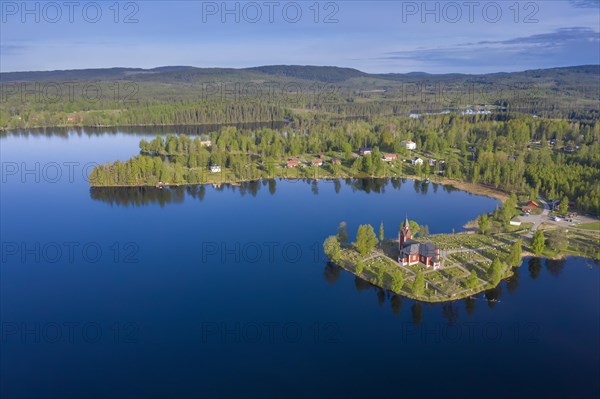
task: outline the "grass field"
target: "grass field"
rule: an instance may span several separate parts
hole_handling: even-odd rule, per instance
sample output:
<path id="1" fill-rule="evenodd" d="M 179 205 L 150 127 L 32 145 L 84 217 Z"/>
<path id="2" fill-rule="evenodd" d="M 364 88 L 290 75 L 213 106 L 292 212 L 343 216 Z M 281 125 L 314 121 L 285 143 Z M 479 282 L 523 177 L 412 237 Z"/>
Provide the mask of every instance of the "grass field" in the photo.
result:
<path id="1" fill-rule="evenodd" d="M 596 222 L 594 222 L 575 226 L 576 228 L 581 229 L 597 231 L 600 231 L 600 221 Z"/>

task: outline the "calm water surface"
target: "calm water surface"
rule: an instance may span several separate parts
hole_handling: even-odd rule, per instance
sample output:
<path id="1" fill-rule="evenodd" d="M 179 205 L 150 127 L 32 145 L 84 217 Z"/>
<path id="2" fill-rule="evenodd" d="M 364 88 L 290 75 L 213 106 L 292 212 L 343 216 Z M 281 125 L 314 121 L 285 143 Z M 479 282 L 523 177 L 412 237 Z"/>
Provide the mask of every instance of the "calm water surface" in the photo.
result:
<path id="1" fill-rule="evenodd" d="M 474 299 L 439 305 L 421 304 L 386 293 L 326 263 L 320 244 L 345 219 L 352 234 L 361 223 L 384 224 L 387 236 L 394 236 L 404 215 L 430 226 L 431 233 L 450 233 L 483 212 L 493 210 L 498 201 L 434 185 L 403 181 L 263 181 L 235 187 L 196 187 L 161 190 L 91 190 L 84 176 L 94 164 L 127 159 L 135 153 L 144 131 L 48 132 L 44 134 L 11 134 L 0 139 L 2 163 L 1 217 L 2 261 L 0 272 L 0 398 L 276 397 L 495 397 L 596 398 L 600 393 L 600 273 L 597 264 L 582 258 L 553 261 L 526 258 L 513 279 Z"/>

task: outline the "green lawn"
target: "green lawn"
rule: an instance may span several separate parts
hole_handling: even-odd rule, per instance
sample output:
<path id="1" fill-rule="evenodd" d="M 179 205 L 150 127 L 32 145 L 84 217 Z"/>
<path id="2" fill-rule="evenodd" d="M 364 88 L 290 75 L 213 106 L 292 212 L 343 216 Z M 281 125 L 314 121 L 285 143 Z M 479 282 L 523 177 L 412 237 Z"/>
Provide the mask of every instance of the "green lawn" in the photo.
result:
<path id="1" fill-rule="evenodd" d="M 580 225 L 574 226 L 577 228 L 581 229 L 599 231 L 600 229 L 600 221 L 596 222 L 594 222 Z"/>

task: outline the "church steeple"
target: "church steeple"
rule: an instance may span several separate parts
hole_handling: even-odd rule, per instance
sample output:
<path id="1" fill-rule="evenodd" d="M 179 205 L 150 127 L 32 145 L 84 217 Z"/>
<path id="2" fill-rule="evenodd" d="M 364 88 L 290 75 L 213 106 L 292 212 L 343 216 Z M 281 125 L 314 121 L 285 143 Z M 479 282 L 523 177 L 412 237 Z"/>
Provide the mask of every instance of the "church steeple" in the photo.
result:
<path id="1" fill-rule="evenodd" d="M 402 244 L 408 240 L 412 239 L 412 233 L 411 233 L 409 221 L 407 215 L 405 219 L 404 225 L 399 234 L 399 243 L 401 247 L 403 245 Z"/>

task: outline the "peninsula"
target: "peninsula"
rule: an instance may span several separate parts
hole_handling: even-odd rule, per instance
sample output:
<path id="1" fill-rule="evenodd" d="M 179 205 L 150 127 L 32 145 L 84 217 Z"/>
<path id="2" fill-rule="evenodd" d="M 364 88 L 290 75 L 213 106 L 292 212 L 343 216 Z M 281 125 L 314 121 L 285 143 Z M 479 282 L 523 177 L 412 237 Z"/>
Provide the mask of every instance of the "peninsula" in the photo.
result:
<path id="1" fill-rule="evenodd" d="M 337 235 L 328 237 L 323 244 L 324 250 L 330 261 L 372 284 L 409 298 L 430 303 L 452 301 L 465 298 L 495 287 L 503 280 L 513 275 L 513 268 L 519 267 L 523 256 L 541 256 L 556 258 L 572 255 L 586 256 L 598 259 L 598 221 L 576 228 L 567 229 L 557 223 L 523 224 L 516 226 L 514 222 L 504 229 L 498 229 L 502 224 L 502 218 L 511 213 L 515 201 L 510 199 L 490 217 L 483 215 L 478 220 L 479 232 L 471 231 L 455 234 L 429 234 L 428 228 L 406 218 L 400 226 L 397 240 L 386 239 L 383 223 L 379 226 L 379 238 L 371 225 L 361 225 L 358 229 L 355 242 L 349 243 L 346 224 L 342 222 L 338 229 Z M 543 209 L 539 216 L 548 216 Z"/>

